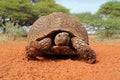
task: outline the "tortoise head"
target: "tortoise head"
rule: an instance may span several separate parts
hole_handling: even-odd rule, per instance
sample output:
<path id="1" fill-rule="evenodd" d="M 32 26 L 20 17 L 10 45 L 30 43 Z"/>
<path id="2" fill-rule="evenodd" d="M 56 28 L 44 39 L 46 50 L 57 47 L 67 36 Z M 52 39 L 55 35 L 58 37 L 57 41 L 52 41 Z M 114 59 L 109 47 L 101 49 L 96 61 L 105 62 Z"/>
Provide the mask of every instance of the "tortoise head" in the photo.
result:
<path id="1" fill-rule="evenodd" d="M 69 33 L 65 32 L 61 32 L 57 34 L 56 35 L 54 40 L 55 44 L 55 45 L 60 46 L 65 46 L 69 45 L 70 41 L 70 37 Z"/>

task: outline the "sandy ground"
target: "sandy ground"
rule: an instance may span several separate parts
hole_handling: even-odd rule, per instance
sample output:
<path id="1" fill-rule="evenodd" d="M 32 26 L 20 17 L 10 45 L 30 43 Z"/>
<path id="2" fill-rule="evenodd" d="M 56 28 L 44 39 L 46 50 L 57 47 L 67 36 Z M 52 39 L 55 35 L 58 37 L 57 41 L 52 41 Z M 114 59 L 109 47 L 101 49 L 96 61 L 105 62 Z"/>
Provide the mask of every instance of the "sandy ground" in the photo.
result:
<path id="1" fill-rule="evenodd" d="M 27 61 L 24 57 L 25 52 L 24 48 L 27 43 L 25 42 L 7 42 L 3 43 L 0 43 L 0 80 L 120 80 L 120 42 L 119 44 L 115 43 L 117 44 L 92 44 L 90 45 L 95 51 L 97 55 L 97 59 L 99 62 L 95 64 L 88 64 L 81 61 L 73 60 L 69 59 L 63 60 L 47 60 L 31 61 Z"/>

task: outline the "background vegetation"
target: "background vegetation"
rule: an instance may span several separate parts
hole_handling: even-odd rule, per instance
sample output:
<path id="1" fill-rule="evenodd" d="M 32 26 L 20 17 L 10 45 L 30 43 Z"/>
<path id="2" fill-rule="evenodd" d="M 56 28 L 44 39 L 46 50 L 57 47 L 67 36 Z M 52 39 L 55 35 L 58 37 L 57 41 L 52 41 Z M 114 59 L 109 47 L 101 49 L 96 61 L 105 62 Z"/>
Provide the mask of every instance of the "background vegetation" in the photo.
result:
<path id="1" fill-rule="evenodd" d="M 92 14 L 88 12 L 84 13 L 72 14 L 75 16 L 79 19 L 80 19 L 80 21 L 87 25 L 87 27 L 93 26 L 91 27 L 96 30 L 97 37 L 101 38 L 102 39 L 107 38 L 107 39 L 119 37 L 120 36 L 115 36 L 120 34 L 120 2 L 118 1 L 111 1 L 109 2 L 108 2 L 102 5 L 101 7 L 96 14 Z"/>
<path id="2" fill-rule="evenodd" d="M 10 21 L 6 23 L 4 23 L 6 24 L 2 26 L 6 29 L 6 33 L 9 39 L 10 38 L 12 37 L 14 41 L 15 39 L 16 41 L 16 37 L 23 36 L 25 36 L 27 34 L 23 28 L 21 26 L 20 28 L 20 24 L 19 26 L 16 22 L 16 25 L 14 22 L 10 22 Z"/>
<path id="3" fill-rule="evenodd" d="M 47 15 L 53 12 L 63 12 L 69 14 L 69 10 L 62 6 L 58 4 L 55 4 L 57 3 L 53 0 L 33 0 L 35 1 L 31 0 L 32 1 L 28 0 L 0 0 L 0 26 L 4 28 L 3 30 L 4 34 L 8 34 L 8 36 L 12 36 L 14 37 L 14 41 L 15 40 L 17 36 L 21 36 L 21 35 L 25 34 L 25 31 L 20 27 L 24 25 L 29 25 L 33 24 L 33 22 L 41 16 Z"/>
<path id="4" fill-rule="evenodd" d="M 56 4 L 54 0 L 41 0 L 33 4 L 34 3 L 29 1 L 31 0 L 0 0 L 0 13 L 1 19 L 5 20 L 6 18 L 10 18 L 10 21 L 12 21 L 19 24 L 20 25 L 25 25 L 27 24 L 31 25 L 38 17 L 49 14 L 53 12 L 60 11 L 67 13 L 69 13 L 69 10 L 57 4 Z"/>
<path id="5" fill-rule="evenodd" d="M 24 29 L 20 26 L 26 25 L 30 25 L 34 23 L 33 22 L 41 16 L 47 15 L 53 12 L 63 12 L 69 14 L 70 14 L 69 10 L 62 6 L 56 3 L 55 0 L 20 0 L 0 0 L 0 26 L 3 27 L 4 34 L 7 34 L 8 36 L 12 36 L 14 40 L 15 40 L 17 36 L 22 36 L 27 34 Z M 105 39 L 118 38 L 120 33 L 120 2 L 118 1 L 109 1 L 101 6 L 99 10 L 98 10 L 96 14 L 91 14 L 90 12 L 80 13 L 73 13 L 72 15 L 78 18 L 83 24 L 86 28 L 89 28 L 89 30 L 94 30 L 98 38 Z"/>

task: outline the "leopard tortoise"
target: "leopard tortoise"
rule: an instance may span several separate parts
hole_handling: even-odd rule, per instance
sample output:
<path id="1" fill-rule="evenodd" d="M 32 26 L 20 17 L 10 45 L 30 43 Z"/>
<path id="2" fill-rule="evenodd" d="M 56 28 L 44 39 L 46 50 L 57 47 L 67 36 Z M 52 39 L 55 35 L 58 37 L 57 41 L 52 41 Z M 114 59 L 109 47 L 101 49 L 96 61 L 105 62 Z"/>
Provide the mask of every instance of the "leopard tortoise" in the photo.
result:
<path id="1" fill-rule="evenodd" d="M 95 63 L 96 61 L 96 53 L 89 47 L 89 43 L 87 31 L 86 30 L 82 25 L 79 20 L 78 20 L 72 16 L 61 12 L 56 12 L 49 14 L 50 15 L 40 17 L 36 22 L 34 22 L 28 34 L 28 37 L 30 41 L 28 45 L 26 47 L 26 56 L 29 60 L 38 58 L 36 57 L 39 56 L 40 56 L 52 54 L 72 55 L 79 55 L 79 57 L 83 60 L 88 63 Z"/>

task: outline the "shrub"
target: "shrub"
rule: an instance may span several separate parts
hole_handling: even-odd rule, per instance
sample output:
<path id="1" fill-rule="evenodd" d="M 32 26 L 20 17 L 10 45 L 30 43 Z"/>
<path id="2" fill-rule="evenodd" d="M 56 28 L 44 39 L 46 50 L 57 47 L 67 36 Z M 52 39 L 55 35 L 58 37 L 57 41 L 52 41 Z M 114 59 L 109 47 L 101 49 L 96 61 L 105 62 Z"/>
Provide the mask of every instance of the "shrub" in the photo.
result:
<path id="1" fill-rule="evenodd" d="M 11 38 L 12 36 L 13 40 L 16 40 L 16 36 L 17 37 L 21 36 L 26 35 L 26 31 L 19 25 L 16 23 L 16 24 L 13 22 L 9 22 L 11 21 L 7 22 L 6 21 L 5 25 L 2 26 L 5 28 L 5 32 L 8 36 L 9 37 Z"/>

